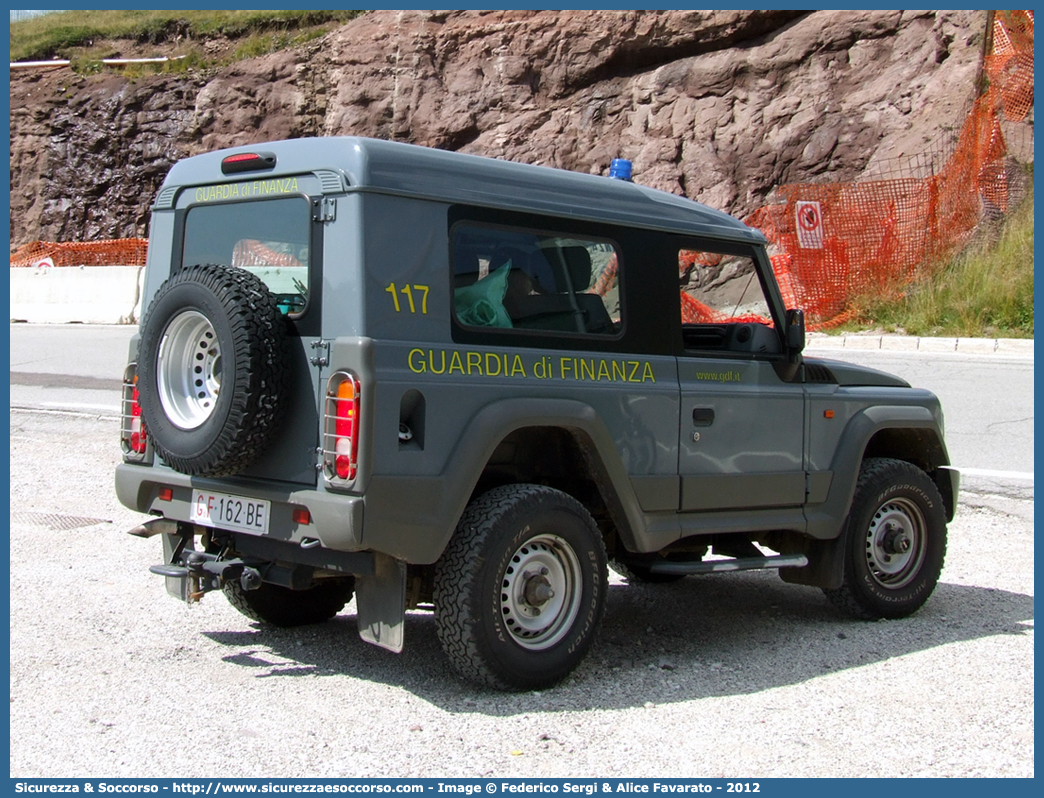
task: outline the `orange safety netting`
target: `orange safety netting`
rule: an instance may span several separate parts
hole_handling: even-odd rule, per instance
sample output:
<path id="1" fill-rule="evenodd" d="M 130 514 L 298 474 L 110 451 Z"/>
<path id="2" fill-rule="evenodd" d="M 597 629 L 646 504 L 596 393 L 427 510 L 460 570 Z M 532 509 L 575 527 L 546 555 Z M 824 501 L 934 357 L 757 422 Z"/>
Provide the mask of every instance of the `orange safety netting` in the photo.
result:
<path id="1" fill-rule="evenodd" d="M 1034 36 L 1034 12 L 1029 11 L 996 12 L 993 26 L 992 53 L 986 56 L 984 67 L 991 84 L 1000 92 L 1000 104 L 1007 119 L 1016 122 L 1023 121 L 1033 106 Z"/>
<path id="2" fill-rule="evenodd" d="M 1021 197 L 1017 166 L 1013 163 L 1004 132 L 1025 121 L 1033 106 L 1034 11 L 997 11 L 993 18 L 993 49 L 985 58 L 984 69 L 989 79 L 989 88 L 973 105 L 953 152 L 943 166 L 929 175 L 838 184 L 789 184 L 777 190 L 782 203 L 759 208 L 744 221 L 764 232 L 773 247 L 772 264 L 788 307 L 804 307 L 813 328 L 827 327 L 849 320 L 851 298 L 869 293 L 895 291 L 932 274 L 966 243 L 983 218 L 998 218 L 1009 212 Z"/>
<path id="3" fill-rule="evenodd" d="M 115 265 L 140 266 L 145 264 L 148 239 L 112 239 L 92 242 L 60 243 L 36 241 L 23 245 L 10 255 L 10 267 L 77 266 L 104 266 Z"/>
<path id="4" fill-rule="evenodd" d="M 240 241 L 234 246 L 231 266 L 242 268 L 257 267 L 282 267 L 287 268 L 304 266 L 299 259 L 290 254 L 277 252 L 259 241 L 252 239 L 245 239 Z"/>

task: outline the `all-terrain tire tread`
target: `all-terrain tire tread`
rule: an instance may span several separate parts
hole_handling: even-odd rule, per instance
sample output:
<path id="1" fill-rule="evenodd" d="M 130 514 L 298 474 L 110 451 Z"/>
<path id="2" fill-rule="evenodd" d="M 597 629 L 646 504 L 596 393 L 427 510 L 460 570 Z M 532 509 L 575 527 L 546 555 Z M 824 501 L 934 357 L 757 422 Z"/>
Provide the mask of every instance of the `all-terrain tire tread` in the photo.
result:
<path id="1" fill-rule="evenodd" d="M 923 475 L 924 472 L 909 462 L 892 458 L 876 457 L 865 459 L 862 464 L 853 498 L 850 512 L 861 506 L 864 493 L 871 489 L 874 484 L 890 472 L 903 472 Z M 824 589 L 823 592 L 833 606 L 844 614 L 863 620 L 877 620 L 884 617 L 881 613 L 872 609 L 860 598 L 853 583 L 855 577 L 848 566 L 848 552 L 845 556 L 845 571 L 842 585 L 836 589 Z M 945 558 L 945 549 L 939 566 L 941 571 Z M 852 534 L 857 531 L 851 528 L 847 534 Z M 849 523 L 853 522 L 850 515 Z M 937 499 L 941 503 L 941 496 Z"/>
<path id="2" fill-rule="evenodd" d="M 437 566 L 433 594 L 437 634 L 444 651 L 457 671 L 467 678 L 499 690 L 504 690 L 509 688 L 485 663 L 473 641 L 466 633 L 467 622 L 475 616 L 465 585 L 477 576 L 483 562 L 476 554 L 491 533 L 493 524 L 522 498 L 538 493 L 534 486 L 516 486 L 494 489 L 469 504 L 459 522 L 455 533 Z"/>
<path id="3" fill-rule="evenodd" d="M 460 519 L 454 535 L 436 566 L 433 595 L 437 634 L 443 649 L 454 668 L 465 678 L 498 690 L 518 690 L 517 686 L 507 682 L 488 664 L 467 630 L 471 623 L 480 619 L 480 609 L 472 606 L 468 585 L 479 577 L 484 561 L 480 554 L 498 521 L 508 512 L 523 504 L 540 498 L 553 489 L 530 484 L 512 484 L 493 489 L 470 503 Z M 555 491 L 559 499 L 569 505 L 581 516 L 587 516 L 587 510 L 577 501 L 566 494 Z M 599 535 L 593 537 L 599 546 L 603 545 Z M 601 561 L 605 563 L 604 546 Z"/>
<path id="4" fill-rule="evenodd" d="M 229 603 L 246 617 L 261 623 L 286 628 L 323 622 L 335 616 L 353 597 L 354 579 L 322 579 L 313 587 L 299 592 L 266 583 L 255 591 L 245 591 L 236 579 L 225 583 L 222 589 Z"/>

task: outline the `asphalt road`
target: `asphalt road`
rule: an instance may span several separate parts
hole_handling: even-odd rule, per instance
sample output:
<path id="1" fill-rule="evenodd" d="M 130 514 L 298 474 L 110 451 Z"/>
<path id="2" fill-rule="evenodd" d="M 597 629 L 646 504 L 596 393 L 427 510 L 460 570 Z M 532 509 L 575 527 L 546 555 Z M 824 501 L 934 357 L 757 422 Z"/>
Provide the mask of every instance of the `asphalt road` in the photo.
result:
<path id="1" fill-rule="evenodd" d="M 554 690 L 507 695 L 485 692 L 457 680 L 442 657 L 430 612 L 408 614 L 405 651 L 397 656 L 366 645 L 357 636 L 354 602 L 331 622 L 299 630 L 266 630 L 240 615 L 219 595 L 188 607 L 171 598 L 147 568 L 159 560 L 158 543 L 124 535 L 141 517 L 117 504 L 111 485 L 118 458 L 118 385 L 130 329 L 13 327 L 11 349 L 10 760 L 13 777 L 170 777 L 527 776 L 531 777 L 1034 776 L 1033 502 L 1009 479 L 1006 494 L 966 493 L 949 533 L 949 550 L 940 585 L 923 610 L 902 621 L 863 623 L 839 617 L 819 591 L 783 583 L 772 573 L 752 572 L 688 578 L 668 586 L 631 586 L 612 575 L 606 620 L 592 652 L 577 671 Z M 1027 460 L 988 459 L 994 436 L 1032 416 L 1032 363 L 973 359 L 949 366 L 922 358 L 872 361 L 940 392 L 947 410 L 950 446 L 960 464 L 1003 471 L 1032 470 L 1032 439 Z"/>
<path id="2" fill-rule="evenodd" d="M 1002 355 L 951 354 L 821 349 L 809 348 L 808 353 L 817 357 L 842 359 L 894 373 L 916 386 L 927 388 L 939 396 L 946 414 L 948 447 L 952 463 L 961 469 L 964 488 L 975 493 L 1033 499 L 1034 413 L 1033 358 Z M 11 324 L 11 406 L 118 413 L 120 381 L 134 327 L 93 325 L 39 325 Z"/>
<path id="3" fill-rule="evenodd" d="M 962 486 L 974 492 L 1033 499 L 1034 443 L 1034 358 L 1001 355 L 947 354 L 917 352 L 903 353 L 876 351 L 809 349 L 809 355 L 858 363 L 900 376 L 912 385 L 930 390 L 939 397 L 945 414 L 947 447 L 953 464 L 962 469 Z"/>

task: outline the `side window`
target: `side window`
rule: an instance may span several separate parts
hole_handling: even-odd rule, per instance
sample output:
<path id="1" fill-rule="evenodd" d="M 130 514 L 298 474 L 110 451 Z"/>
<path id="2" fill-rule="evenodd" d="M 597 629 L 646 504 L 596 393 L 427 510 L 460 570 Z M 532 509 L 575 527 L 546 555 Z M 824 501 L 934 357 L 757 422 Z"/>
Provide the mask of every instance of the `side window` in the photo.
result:
<path id="1" fill-rule="evenodd" d="M 681 316 L 684 346 L 686 350 L 703 349 L 773 353 L 781 351 L 770 310 L 752 258 L 748 256 L 693 249 L 680 249 L 678 253 Z"/>
<path id="2" fill-rule="evenodd" d="M 451 235 L 451 255 L 455 318 L 464 326 L 615 336 L 621 329 L 618 252 L 612 243 L 575 237 L 466 223 L 454 225 Z"/>
<path id="3" fill-rule="evenodd" d="M 214 263 L 247 270 L 259 276 L 277 298 L 281 310 L 292 316 L 299 316 L 306 309 L 309 292 L 310 232 L 310 207 L 306 199 L 298 197 L 269 200 L 197 206 L 190 208 L 186 216 L 182 265 Z"/>

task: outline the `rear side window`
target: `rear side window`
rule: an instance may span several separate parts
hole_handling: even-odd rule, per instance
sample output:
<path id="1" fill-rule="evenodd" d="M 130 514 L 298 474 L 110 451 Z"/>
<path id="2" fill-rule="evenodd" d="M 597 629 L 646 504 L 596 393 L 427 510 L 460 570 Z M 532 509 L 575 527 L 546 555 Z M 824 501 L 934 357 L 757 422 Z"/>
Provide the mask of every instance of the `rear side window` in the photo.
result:
<path id="1" fill-rule="evenodd" d="M 622 321 L 619 282 L 619 254 L 612 242 L 525 230 L 459 222 L 451 231 L 451 258 L 455 318 L 464 327 L 512 329 L 588 335 L 613 336 L 621 331 Z"/>
<path id="2" fill-rule="evenodd" d="M 296 317 L 303 313 L 308 303 L 311 223 L 310 203 L 304 197 L 287 197 L 270 200 L 195 206 L 188 210 L 185 221 L 182 266 L 210 263 L 245 269 L 259 276 L 276 297 L 280 308 L 284 313 Z"/>

